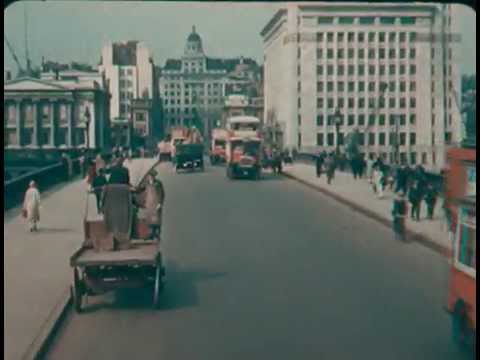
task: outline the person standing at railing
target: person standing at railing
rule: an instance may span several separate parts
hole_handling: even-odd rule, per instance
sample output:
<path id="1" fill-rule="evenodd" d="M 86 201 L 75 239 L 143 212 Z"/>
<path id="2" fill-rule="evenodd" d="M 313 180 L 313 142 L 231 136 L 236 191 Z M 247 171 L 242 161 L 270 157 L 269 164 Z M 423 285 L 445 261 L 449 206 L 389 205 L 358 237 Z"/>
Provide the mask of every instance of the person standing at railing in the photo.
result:
<path id="1" fill-rule="evenodd" d="M 29 187 L 26 192 L 25 195 L 22 212 L 24 216 L 28 221 L 29 227 L 30 232 L 38 231 L 37 225 L 40 219 L 40 193 L 34 180 L 29 182 Z"/>

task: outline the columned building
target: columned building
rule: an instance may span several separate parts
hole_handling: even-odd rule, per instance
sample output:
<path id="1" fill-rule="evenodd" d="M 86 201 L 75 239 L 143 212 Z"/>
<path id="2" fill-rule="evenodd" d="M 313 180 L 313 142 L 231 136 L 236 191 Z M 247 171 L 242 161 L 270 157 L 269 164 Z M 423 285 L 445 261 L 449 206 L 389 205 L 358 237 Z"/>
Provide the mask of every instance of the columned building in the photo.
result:
<path id="1" fill-rule="evenodd" d="M 53 81 L 28 78 L 18 78 L 4 84 L 4 150 L 59 150 L 66 151 L 89 147 L 93 149 L 108 149 L 110 145 L 109 102 L 109 94 L 96 82 Z"/>
<path id="2" fill-rule="evenodd" d="M 451 6 L 423 4 L 326 3 L 289 4 L 277 12 L 261 32 L 264 41 L 265 69 L 265 116 L 278 121 L 284 134 L 285 146 L 303 151 L 335 150 L 338 143 L 343 148 L 346 137 L 358 130 L 362 153 L 377 153 L 392 163 L 396 158 L 413 164 L 423 163 L 427 168 L 438 171 L 444 164 L 446 148 L 460 140 L 461 124 L 459 97 L 460 79 L 458 72 L 456 26 L 452 19 Z"/>
<path id="3" fill-rule="evenodd" d="M 258 64 L 254 60 L 240 57 L 228 59 L 214 58 L 209 57 L 204 53 L 202 40 L 194 26 L 187 39 L 183 56 L 179 59 L 168 59 L 162 70 L 159 83 L 160 93 L 163 103 L 166 133 L 171 127 L 182 126 L 196 126 L 202 130 L 204 137 L 208 139 L 212 128 L 221 120 L 225 97 L 229 93 L 234 93 L 236 88 L 243 89 L 249 84 L 256 81 L 256 77 L 259 72 Z"/>

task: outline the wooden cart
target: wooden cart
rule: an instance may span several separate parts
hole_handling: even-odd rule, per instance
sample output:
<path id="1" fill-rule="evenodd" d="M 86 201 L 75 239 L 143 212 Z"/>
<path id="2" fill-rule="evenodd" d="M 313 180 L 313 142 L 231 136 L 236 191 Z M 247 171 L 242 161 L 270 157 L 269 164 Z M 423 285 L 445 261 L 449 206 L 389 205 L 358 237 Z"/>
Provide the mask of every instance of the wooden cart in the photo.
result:
<path id="1" fill-rule="evenodd" d="M 121 288 L 153 287 L 152 299 L 155 309 L 159 304 L 159 295 L 163 287 L 162 277 L 166 274 L 162 262 L 159 233 L 149 231 L 149 227 L 143 221 L 137 211 L 134 212 L 132 228 L 132 238 L 129 249 L 109 251 L 95 251 L 92 239 L 96 237 L 102 237 L 106 230 L 106 225 L 102 214 L 97 211 L 95 198 L 93 192 L 87 196 L 84 223 L 85 239 L 81 248 L 70 257 L 70 264 L 73 270 L 73 282 L 71 289 L 75 310 L 81 313 L 84 297 L 98 295 Z M 141 189 L 147 175 L 157 164 L 156 160 L 139 159 L 125 163 L 130 172 L 131 184 L 134 188 Z M 141 203 L 143 194 L 134 191 L 135 201 Z"/>

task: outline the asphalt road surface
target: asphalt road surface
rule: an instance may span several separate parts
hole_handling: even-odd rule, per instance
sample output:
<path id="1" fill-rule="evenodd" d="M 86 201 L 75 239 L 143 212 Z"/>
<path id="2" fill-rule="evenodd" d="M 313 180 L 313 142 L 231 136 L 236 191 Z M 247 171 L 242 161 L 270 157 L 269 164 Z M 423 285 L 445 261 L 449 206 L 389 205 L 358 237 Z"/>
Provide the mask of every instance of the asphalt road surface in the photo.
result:
<path id="1" fill-rule="evenodd" d="M 167 275 L 160 310 L 151 310 L 151 293 L 145 290 L 128 290 L 90 299 L 84 314 L 68 314 L 46 358 L 55 360 L 96 359 L 208 360 L 299 359 L 422 359 L 467 359 L 470 355 L 458 352 L 451 339 L 451 319 L 443 308 L 447 295 L 447 262 L 439 255 L 417 244 L 396 242 L 390 230 L 294 181 L 271 175 L 260 181 L 226 180 L 225 169 L 207 167 L 205 173 L 176 174 L 165 164 L 160 169 L 167 193 L 163 241 Z"/>

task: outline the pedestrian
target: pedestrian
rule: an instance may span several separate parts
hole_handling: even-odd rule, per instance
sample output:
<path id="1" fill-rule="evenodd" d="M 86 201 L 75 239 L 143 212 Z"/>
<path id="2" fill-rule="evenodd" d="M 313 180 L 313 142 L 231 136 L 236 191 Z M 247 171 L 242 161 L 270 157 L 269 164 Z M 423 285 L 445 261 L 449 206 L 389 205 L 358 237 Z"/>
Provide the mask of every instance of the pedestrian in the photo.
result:
<path id="1" fill-rule="evenodd" d="M 358 174 L 359 178 L 363 178 L 366 166 L 366 162 L 364 156 L 365 155 L 360 155 L 358 162 Z"/>
<path id="2" fill-rule="evenodd" d="M 160 237 L 162 221 L 162 215 L 165 199 L 165 190 L 163 184 L 157 177 L 157 173 L 154 169 L 149 173 L 145 191 L 146 191 L 145 200 L 146 220 L 152 230 L 152 233 L 155 234 L 158 238 Z"/>
<path id="3" fill-rule="evenodd" d="M 298 152 L 296 148 L 293 148 L 292 153 L 293 161 L 296 161 L 298 154 Z"/>
<path id="4" fill-rule="evenodd" d="M 330 154 L 327 158 L 325 162 L 326 171 L 327 179 L 327 183 L 330 184 L 331 184 L 332 179 L 334 178 L 336 165 L 335 160 L 333 154 Z"/>
<path id="5" fill-rule="evenodd" d="M 407 203 L 405 199 L 405 194 L 402 192 L 397 192 L 393 202 L 392 212 L 393 224 L 393 228 L 396 240 L 400 240 L 405 241 L 406 229 L 406 218 L 408 211 L 408 207 Z"/>
<path id="6" fill-rule="evenodd" d="M 402 191 L 403 193 L 407 193 L 407 185 L 408 177 L 407 170 L 404 163 L 398 168 L 397 168 L 395 176 L 395 192 L 397 192 Z"/>
<path id="7" fill-rule="evenodd" d="M 367 179 L 370 184 L 372 183 L 373 171 L 374 155 L 372 154 L 371 153 L 366 162 L 366 175 Z"/>
<path id="8" fill-rule="evenodd" d="M 91 187 L 93 182 L 93 181 L 96 175 L 97 175 L 96 168 L 96 164 L 94 160 L 92 159 L 90 159 L 88 168 L 87 173 L 87 179 L 86 177 L 87 182 Z"/>
<path id="9" fill-rule="evenodd" d="M 106 163 L 101 154 L 99 154 L 101 153 L 97 154 L 95 161 L 95 165 L 97 174 L 99 174 L 102 169 L 105 169 L 106 165 Z"/>
<path id="10" fill-rule="evenodd" d="M 433 220 L 434 211 L 437 200 L 437 192 L 431 183 L 427 185 L 427 188 L 425 194 L 425 200 L 427 207 L 427 216 L 429 220 Z"/>
<path id="11" fill-rule="evenodd" d="M 129 171 L 123 164 L 123 158 L 120 158 L 110 170 L 110 173 L 109 184 L 117 184 L 130 185 L 130 178 Z"/>
<path id="12" fill-rule="evenodd" d="M 101 168 L 96 175 L 93 180 L 92 185 L 93 191 L 96 197 L 97 211 L 100 215 L 103 211 L 102 210 L 102 199 L 104 188 L 107 184 L 107 180 L 105 174 L 105 168 Z"/>
<path id="13" fill-rule="evenodd" d="M 409 201 L 411 205 L 411 212 L 410 216 L 412 220 L 419 221 L 420 219 L 420 212 L 422 196 L 421 195 L 419 186 L 417 181 L 416 181 L 410 190 L 408 197 L 409 197 Z"/>
<path id="14" fill-rule="evenodd" d="M 40 193 L 34 180 L 29 182 L 29 187 L 25 194 L 22 212 L 24 216 L 28 221 L 29 227 L 30 232 L 38 231 L 37 225 L 40 219 Z"/>
<path id="15" fill-rule="evenodd" d="M 322 173 L 323 163 L 324 165 L 324 159 L 322 154 L 320 152 L 316 157 L 316 174 L 317 178 L 320 178 Z"/>
<path id="16" fill-rule="evenodd" d="M 373 171 L 373 184 L 374 182 L 375 191 L 379 199 L 382 199 L 384 195 L 384 173 L 379 169 L 381 168 L 376 167 Z"/>
<path id="17" fill-rule="evenodd" d="M 62 165 L 62 169 L 64 181 L 68 181 L 70 176 L 69 175 L 69 162 L 65 153 L 62 153 L 61 158 Z"/>

